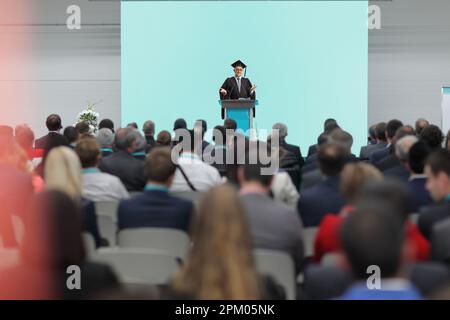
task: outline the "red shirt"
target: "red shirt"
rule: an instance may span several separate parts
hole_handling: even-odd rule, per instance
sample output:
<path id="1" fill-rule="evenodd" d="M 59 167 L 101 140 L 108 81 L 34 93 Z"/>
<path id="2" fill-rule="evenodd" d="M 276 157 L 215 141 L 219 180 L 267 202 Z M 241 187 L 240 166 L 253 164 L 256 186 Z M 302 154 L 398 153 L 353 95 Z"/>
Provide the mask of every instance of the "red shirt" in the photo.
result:
<path id="1" fill-rule="evenodd" d="M 348 206 L 343 208 L 343 209 L 340 215 L 327 214 L 322 220 L 314 242 L 314 252 L 313 261 L 318 263 L 325 254 L 340 251 L 341 247 L 340 239 L 339 235 L 340 227 L 346 216 L 351 211 L 351 207 Z M 406 225 L 406 238 L 411 244 L 414 250 L 414 261 L 424 261 L 428 260 L 430 252 L 430 245 L 428 241 L 421 233 L 415 224 L 407 220 Z"/>

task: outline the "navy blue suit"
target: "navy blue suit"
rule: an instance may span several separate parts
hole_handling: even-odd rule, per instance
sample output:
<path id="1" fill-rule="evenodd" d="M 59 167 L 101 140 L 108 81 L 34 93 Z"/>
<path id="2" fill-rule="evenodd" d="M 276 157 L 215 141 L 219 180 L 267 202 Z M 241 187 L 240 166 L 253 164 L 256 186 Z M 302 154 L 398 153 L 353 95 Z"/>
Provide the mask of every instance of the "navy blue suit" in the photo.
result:
<path id="1" fill-rule="evenodd" d="M 373 153 L 370 157 L 370 162 L 375 165 L 376 164 L 383 159 L 389 155 L 393 150 L 392 151 L 393 146 L 392 145 L 388 147 L 387 147 Z"/>
<path id="2" fill-rule="evenodd" d="M 169 195 L 166 191 L 154 190 L 147 190 L 141 194 L 126 200 L 121 201 L 118 210 L 118 229 L 151 227 L 164 228 L 170 228 L 179 229 L 185 231 L 189 230 L 193 210 L 193 206 L 192 202 Z"/>
<path id="3" fill-rule="evenodd" d="M 419 178 L 415 178 L 409 181 L 408 184 L 414 195 L 413 212 L 416 213 L 420 211 L 418 210 L 422 207 L 428 206 L 432 204 L 433 200 L 430 195 L 428 191 L 426 190 L 425 186 L 427 179 L 428 178 L 423 177 Z"/>
<path id="4" fill-rule="evenodd" d="M 329 213 L 338 214 L 345 203 L 340 193 L 339 187 L 340 181 L 340 177 L 328 177 L 328 178 L 312 187 L 305 190 L 301 193 L 298 205 L 298 210 L 301 216 L 304 226 L 307 227 L 318 226 L 325 215 Z"/>
<path id="5" fill-rule="evenodd" d="M 93 237 L 97 248 L 101 245 L 101 238 L 98 227 L 96 212 L 94 203 L 92 201 L 82 198 L 81 201 L 81 208 L 83 223 L 83 230 L 90 233 Z"/>

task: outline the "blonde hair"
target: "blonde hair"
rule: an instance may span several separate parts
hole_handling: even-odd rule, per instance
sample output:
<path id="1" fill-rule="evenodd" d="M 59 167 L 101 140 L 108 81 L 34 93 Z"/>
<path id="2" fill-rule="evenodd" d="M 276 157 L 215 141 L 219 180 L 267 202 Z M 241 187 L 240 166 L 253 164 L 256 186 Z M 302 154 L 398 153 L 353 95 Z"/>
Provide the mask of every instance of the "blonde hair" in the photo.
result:
<path id="1" fill-rule="evenodd" d="M 371 164 L 359 162 L 360 163 L 350 163 L 345 165 L 341 173 L 341 178 L 340 187 L 341 193 L 343 197 L 347 202 L 351 204 L 355 202 L 359 196 L 362 189 L 368 182 L 375 181 L 379 181 L 383 180 L 383 174 L 376 168 Z"/>
<path id="2" fill-rule="evenodd" d="M 261 298 L 259 279 L 255 269 L 250 236 L 241 202 L 234 188 L 228 185 L 223 185 L 210 190 L 204 197 L 200 204 L 198 215 L 194 221 L 192 239 L 194 244 L 190 251 L 189 258 L 174 279 L 172 287 L 178 294 L 185 295 L 195 299 L 231 300 L 242 299 L 248 300 Z"/>
<path id="3" fill-rule="evenodd" d="M 44 172 L 46 185 L 48 190 L 56 190 L 64 192 L 69 195 L 73 199 L 79 199 L 81 196 L 82 189 L 81 166 L 79 158 L 73 150 L 64 146 L 52 148 L 46 160 Z"/>

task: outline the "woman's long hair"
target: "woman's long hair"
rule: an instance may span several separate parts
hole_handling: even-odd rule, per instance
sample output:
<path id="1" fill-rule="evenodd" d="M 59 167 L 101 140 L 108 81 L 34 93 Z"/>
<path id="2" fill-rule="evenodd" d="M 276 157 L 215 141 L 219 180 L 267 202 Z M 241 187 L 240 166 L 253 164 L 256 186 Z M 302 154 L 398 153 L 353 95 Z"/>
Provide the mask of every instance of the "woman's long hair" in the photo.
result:
<path id="1" fill-rule="evenodd" d="M 182 268 L 173 281 L 173 288 L 177 294 L 184 295 L 197 299 L 231 300 L 236 299 L 257 299 L 261 298 L 260 288 L 253 257 L 251 241 L 243 207 L 235 189 L 229 185 L 223 185 L 210 190 L 204 197 L 200 204 L 199 211 L 194 222 L 192 233 L 193 246 L 190 252 L 189 257 Z"/>

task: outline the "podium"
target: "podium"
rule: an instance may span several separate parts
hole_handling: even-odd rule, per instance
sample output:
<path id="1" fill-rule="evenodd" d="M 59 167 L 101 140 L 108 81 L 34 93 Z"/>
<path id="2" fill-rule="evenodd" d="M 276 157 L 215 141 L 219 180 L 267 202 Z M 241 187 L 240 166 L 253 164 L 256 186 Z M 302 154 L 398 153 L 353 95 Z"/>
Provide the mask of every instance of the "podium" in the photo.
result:
<path id="1" fill-rule="evenodd" d="M 245 132 L 248 130 L 253 128 L 253 119 L 255 115 L 255 108 L 258 104 L 258 100 L 238 99 L 240 100 L 219 100 L 219 104 L 221 105 L 221 109 L 222 119 L 230 118 L 236 121 L 237 125 L 237 129 L 241 129 Z"/>

